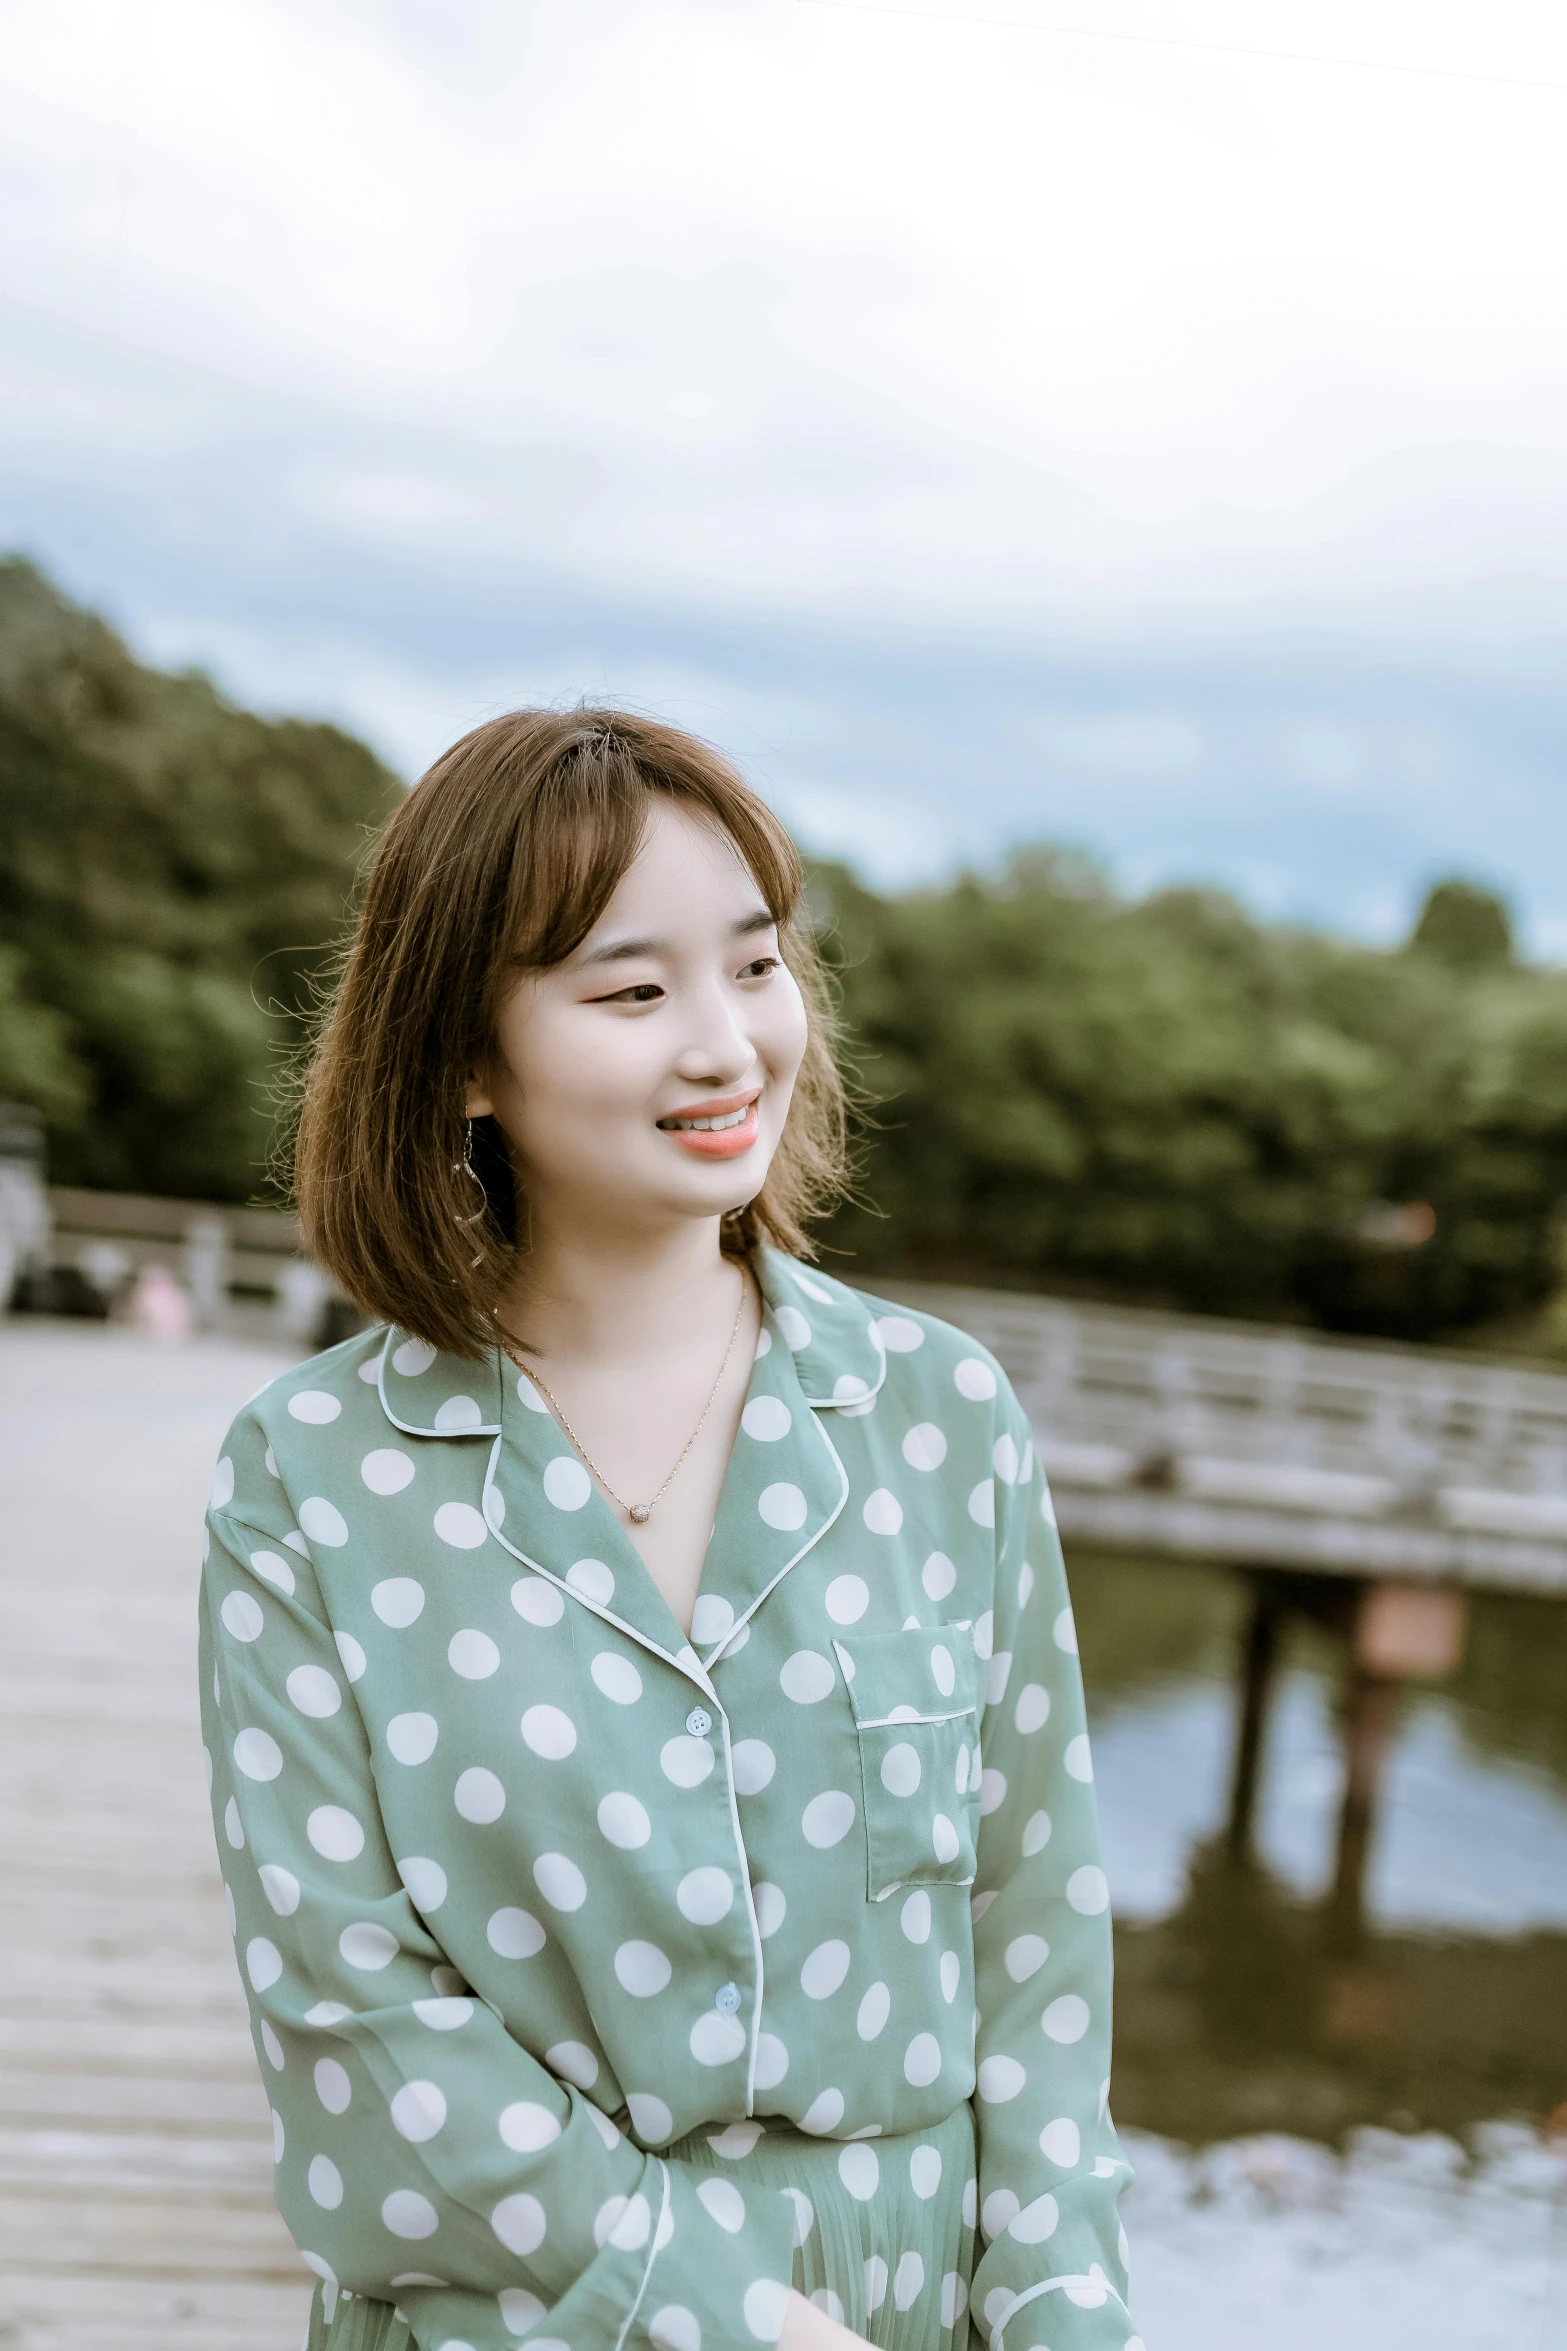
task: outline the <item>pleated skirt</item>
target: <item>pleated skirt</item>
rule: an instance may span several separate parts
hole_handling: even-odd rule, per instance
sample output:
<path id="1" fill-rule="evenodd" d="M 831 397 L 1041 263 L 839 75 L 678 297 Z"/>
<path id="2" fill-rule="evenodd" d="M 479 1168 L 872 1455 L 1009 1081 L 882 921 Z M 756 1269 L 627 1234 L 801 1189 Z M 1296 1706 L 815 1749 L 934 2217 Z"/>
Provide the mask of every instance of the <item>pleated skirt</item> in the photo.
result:
<path id="1" fill-rule="evenodd" d="M 692 2166 L 731 2176 L 742 2188 L 780 2189 L 792 2193 L 796 2210 L 793 2286 L 882 2351 L 943 2351 L 967 2345 L 967 2293 L 974 2259 L 975 2153 L 972 2111 L 966 2100 L 938 2126 L 924 2131 L 841 2142 L 770 2128 L 739 2158 L 730 2153 L 748 2126 L 682 2140 L 668 2152 Z"/>
<path id="2" fill-rule="evenodd" d="M 941 2124 L 921 2132 L 841 2142 L 770 2126 L 752 2140 L 751 2125 L 695 2134 L 664 2151 L 674 2160 L 733 2179 L 743 2190 L 786 2190 L 795 2202 L 793 2286 L 882 2351 L 968 2351 L 967 2291 L 974 2263 L 975 2155 L 972 2110 L 965 2100 Z M 407 2322 L 390 2304 L 317 2289 L 304 2351 L 416 2351 Z"/>

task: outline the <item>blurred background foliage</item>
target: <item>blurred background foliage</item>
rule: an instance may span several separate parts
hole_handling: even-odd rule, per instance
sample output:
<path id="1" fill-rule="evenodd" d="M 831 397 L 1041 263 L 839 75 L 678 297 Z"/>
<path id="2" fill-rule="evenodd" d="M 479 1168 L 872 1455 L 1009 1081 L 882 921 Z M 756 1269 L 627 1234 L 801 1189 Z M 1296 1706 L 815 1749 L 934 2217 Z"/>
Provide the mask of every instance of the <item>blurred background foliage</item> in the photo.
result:
<path id="1" fill-rule="evenodd" d="M 850 1052 L 869 1106 L 858 1195 L 826 1235 L 833 1267 L 1045 1288 L 1397 1336 L 1472 1335 L 1567 1352 L 1567 1315 L 1555 1304 L 1567 1190 L 1567 974 L 1518 961 L 1504 904 L 1462 879 L 1433 888 L 1405 945 L 1391 952 L 1255 921 L 1229 897 L 1189 888 L 1128 902 L 1082 857 L 1031 848 L 997 876 L 883 897 L 834 864 L 813 867 L 813 911 L 838 978 Z M 343 932 L 365 849 L 402 787 L 364 746 L 331 726 L 265 720 L 231 706 L 202 675 L 157 673 L 20 559 L 0 564 L 0 1095 L 36 1104 L 47 1117 L 52 1181 L 217 1200 L 263 1198 L 279 1048 L 298 1043 L 312 992 Z"/>
<path id="2" fill-rule="evenodd" d="M 864 1263 L 981 1282 L 1068 1288 L 1203 1311 L 1312 1321 L 1341 1330 L 1419 1337 L 1477 1327 L 1552 1344 L 1553 1318 L 1526 1325 L 1554 1294 L 1567 1173 L 1567 974 L 1518 963 L 1504 905 L 1461 880 L 1434 888 L 1406 945 L 1390 952 L 1254 921 L 1232 899 L 1194 888 L 1126 902 L 1083 860 L 1028 850 L 999 877 L 885 899 L 838 867 L 819 871 L 815 884 L 862 1078 L 876 1104 L 858 1206 L 838 1219 L 832 1238 Z"/>
<path id="3" fill-rule="evenodd" d="M 138 664 L 107 626 L 63 600 L 29 563 L 0 562 L 0 1095 L 36 1104 L 48 1118 L 50 1178 L 59 1183 L 224 1200 L 250 1199 L 264 1179 L 278 1046 L 297 1041 L 326 946 L 341 935 L 363 849 L 402 788 L 363 745 L 330 726 L 264 720 L 231 706 L 201 674 L 166 675 Z"/>

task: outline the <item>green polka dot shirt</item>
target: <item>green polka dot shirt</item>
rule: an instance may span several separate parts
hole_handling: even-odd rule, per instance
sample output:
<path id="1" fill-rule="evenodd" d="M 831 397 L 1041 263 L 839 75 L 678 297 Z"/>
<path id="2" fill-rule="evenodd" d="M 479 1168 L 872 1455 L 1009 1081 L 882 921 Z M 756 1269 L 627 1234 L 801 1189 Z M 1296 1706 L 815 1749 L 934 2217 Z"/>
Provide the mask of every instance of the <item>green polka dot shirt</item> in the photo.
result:
<path id="1" fill-rule="evenodd" d="M 537 1391 L 504 1355 L 466 1363 L 383 1326 L 291 1370 L 240 1411 L 216 1469 L 201 1609 L 201 1693 L 219 1851 L 275 2137 L 279 2202 L 330 2319 L 340 2295 L 396 2304 L 416 2344 L 466 2351 L 753 2351 L 780 2332 L 797 2207 L 789 2191 L 745 2196 L 670 2150 L 698 2131 L 724 2152 L 769 2133 L 809 2134 L 854 2194 L 874 2192 L 877 2138 L 932 2129 L 972 2101 L 978 2179 L 960 2187 L 976 2238 L 968 2321 L 989 2351 L 1125 2351 L 1126 2250 L 1115 2207 L 1129 2176 L 1108 2117 L 1111 1939 L 1073 1626 L 1050 1503 L 1022 1413 L 995 1361 L 956 1330 L 766 1253 L 764 1326 L 688 1638 Z"/>

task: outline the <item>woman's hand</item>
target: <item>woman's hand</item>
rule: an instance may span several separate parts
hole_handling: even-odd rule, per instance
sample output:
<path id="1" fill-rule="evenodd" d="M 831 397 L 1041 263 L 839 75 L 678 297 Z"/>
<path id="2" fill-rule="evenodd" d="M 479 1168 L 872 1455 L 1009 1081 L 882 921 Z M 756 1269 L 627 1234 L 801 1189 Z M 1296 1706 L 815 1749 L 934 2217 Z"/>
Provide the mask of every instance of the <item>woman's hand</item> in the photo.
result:
<path id="1" fill-rule="evenodd" d="M 808 2300 L 796 2290 L 791 2289 L 777 2351 L 867 2351 L 866 2340 Z"/>

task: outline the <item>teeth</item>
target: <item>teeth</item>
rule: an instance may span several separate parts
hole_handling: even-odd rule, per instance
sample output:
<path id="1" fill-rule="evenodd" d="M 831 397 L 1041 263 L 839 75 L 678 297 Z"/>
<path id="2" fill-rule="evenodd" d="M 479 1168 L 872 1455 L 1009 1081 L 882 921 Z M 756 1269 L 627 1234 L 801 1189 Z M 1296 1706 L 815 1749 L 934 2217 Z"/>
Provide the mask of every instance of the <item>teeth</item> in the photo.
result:
<path id="1" fill-rule="evenodd" d="M 749 1113 L 749 1105 L 735 1112 L 720 1116 L 670 1120 L 663 1122 L 669 1131 L 685 1132 L 704 1131 L 721 1131 L 733 1128 L 744 1122 Z"/>

